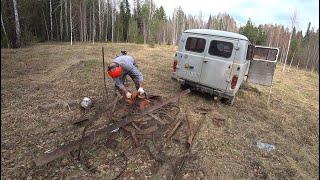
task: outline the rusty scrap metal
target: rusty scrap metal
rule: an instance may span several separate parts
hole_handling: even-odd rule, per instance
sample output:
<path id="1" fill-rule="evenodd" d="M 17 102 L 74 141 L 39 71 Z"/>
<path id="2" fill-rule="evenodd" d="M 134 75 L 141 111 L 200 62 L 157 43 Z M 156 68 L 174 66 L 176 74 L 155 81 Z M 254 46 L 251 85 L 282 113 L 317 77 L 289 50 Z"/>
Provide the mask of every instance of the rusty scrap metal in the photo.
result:
<path id="1" fill-rule="evenodd" d="M 188 140 L 188 146 L 190 147 L 192 143 L 194 137 L 194 133 L 192 127 L 192 125 L 188 117 L 188 114 L 186 114 L 186 120 L 188 124 L 189 135 Z"/>
<path id="2" fill-rule="evenodd" d="M 174 178 L 173 176 L 172 180 L 176 180 L 180 172 L 184 166 L 185 163 L 188 158 L 189 158 L 191 154 L 192 144 L 193 146 L 192 142 L 192 140 L 190 146 L 189 144 L 187 155 L 183 157 L 182 162 L 181 160 L 181 164 L 182 165 L 178 166 L 178 170 L 173 172 L 175 172 L 174 174 Z M 205 115 L 203 112 L 202 115 L 203 113 L 203 117 L 200 121 L 197 127 L 196 126 L 196 130 L 193 137 L 194 138 L 197 134 L 201 128 L 205 119 L 206 112 Z"/>
<path id="3" fill-rule="evenodd" d="M 145 129 L 141 129 L 143 130 L 137 132 L 137 134 L 146 135 L 146 134 L 150 134 L 156 131 L 158 128 L 157 126 L 152 126 Z"/>
<path id="4" fill-rule="evenodd" d="M 182 119 L 178 119 L 173 129 L 172 129 L 167 137 L 167 139 L 170 139 L 174 134 L 178 128 L 179 127 L 180 127 L 181 122 L 182 124 Z"/>
<path id="5" fill-rule="evenodd" d="M 73 141 L 72 141 L 68 144 L 64 145 L 57 149 L 47 154 L 45 154 L 36 159 L 35 162 L 37 166 L 41 166 L 50 162 L 74 150 L 78 149 L 81 143 L 92 142 L 93 142 L 96 137 L 103 135 L 107 135 L 112 133 L 112 131 L 120 127 L 124 126 L 128 124 L 133 120 L 130 119 L 123 119 L 119 121 L 105 127 L 86 136 L 81 139 L 80 139 Z"/>
<path id="6" fill-rule="evenodd" d="M 175 102 L 179 99 L 184 95 L 188 94 L 190 91 L 189 89 L 184 91 L 183 91 L 175 96 L 171 98 L 170 98 L 166 101 L 154 106 L 150 107 L 146 109 L 140 114 L 133 116 L 129 118 L 122 118 L 122 119 L 99 130 L 95 131 L 90 134 L 85 136 L 81 139 L 76 140 L 72 141 L 68 144 L 64 145 L 49 153 L 41 156 L 34 160 L 36 165 L 37 166 L 41 166 L 50 162 L 69 153 L 74 150 L 78 149 L 80 146 L 80 144 L 90 142 L 94 142 L 95 138 L 104 135 L 109 135 L 115 130 L 121 127 L 123 127 L 136 120 L 142 118 L 146 115 L 153 112 L 158 109 L 169 104 L 170 103 Z"/>
<path id="7" fill-rule="evenodd" d="M 140 144 L 136 135 L 139 134 L 139 131 L 135 129 L 132 127 L 128 126 L 124 126 L 123 129 L 124 129 L 130 133 L 133 140 L 137 148 L 139 146 Z"/>
<path id="8" fill-rule="evenodd" d="M 151 113 L 151 114 L 148 115 L 150 116 L 156 120 L 162 125 L 168 124 L 169 122 L 164 119 L 162 119 L 156 115 Z"/>
<path id="9" fill-rule="evenodd" d="M 150 140 L 147 140 L 145 145 L 147 149 L 150 154 L 156 161 L 160 163 L 164 163 L 168 158 L 163 152 L 159 151 L 159 148 L 156 147 L 154 143 Z"/>
<path id="10" fill-rule="evenodd" d="M 212 112 L 212 108 L 211 108 L 197 107 L 194 111 L 197 113 L 202 114 L 206 114 L 210 112 L 211 110 Z"/>

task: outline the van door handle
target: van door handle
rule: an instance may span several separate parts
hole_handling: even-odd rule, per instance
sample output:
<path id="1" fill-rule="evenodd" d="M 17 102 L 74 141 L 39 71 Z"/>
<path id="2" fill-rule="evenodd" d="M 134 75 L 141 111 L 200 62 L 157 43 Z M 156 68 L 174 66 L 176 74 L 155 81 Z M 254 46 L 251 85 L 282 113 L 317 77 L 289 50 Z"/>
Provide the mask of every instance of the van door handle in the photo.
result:
<path id="1" fill-rule="evenodd" d="M 209 61 L 205 60 L 202 62 L 206 63 Z"/>

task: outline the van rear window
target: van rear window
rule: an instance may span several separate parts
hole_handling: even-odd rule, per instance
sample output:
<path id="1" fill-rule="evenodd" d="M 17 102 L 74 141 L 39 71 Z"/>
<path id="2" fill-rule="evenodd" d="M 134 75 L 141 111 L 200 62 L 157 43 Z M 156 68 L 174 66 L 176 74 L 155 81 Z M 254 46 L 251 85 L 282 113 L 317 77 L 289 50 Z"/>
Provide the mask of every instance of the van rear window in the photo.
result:
<path id="1" fill-rule="evenodd" d="M 229 42 L 219 41 L 214 40 L 212 41 L 211 41 L 209 49 L 209 54 L 212 55 L 221 57 L 228 58 L 231 56 L 233 48 L 233 44 Z"/>
<path id="2" fill-rule="evenodd" d="M 187 41 L 185 47 L 185 48 L 187 51 L 191 51 L 201 53 L 203 52 L 205 48 L 206 40 L 201 38 L 189 37 L 188 36 Z"/>

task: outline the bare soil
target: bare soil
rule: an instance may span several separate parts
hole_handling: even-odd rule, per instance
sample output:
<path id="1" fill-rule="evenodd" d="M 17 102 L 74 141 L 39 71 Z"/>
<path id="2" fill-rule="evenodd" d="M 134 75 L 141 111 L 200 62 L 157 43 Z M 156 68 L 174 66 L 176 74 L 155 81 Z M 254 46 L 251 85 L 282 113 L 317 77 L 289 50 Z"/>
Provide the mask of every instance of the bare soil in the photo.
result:
<path id="1" fill-rule="evenodd" d="M 45 43 L 19 49 L 1 49 L 1 179 L 25 178 L 48 179 L 62 178 L 109 179 L 117 178 L 124 179 L 169 179 L 181 162 L 186 152 L 185 145 L 188 139 L 188 125 L 185 120 L 172 138 L 161 149 L 165 157 L 163 162 L 153 155 L 145 148 L 139 148 L 127 158 L 118 155 L 132 144 L 132 139 L 122 130 L 85 147 L 82 161 L 71 155 L 67 155 L 40 167 L 35 166 L 32 160 L 42 154 L 81 137 L 82 128 L 74 128 L 69 122 L 80 116 L 82 112 L 76 106 L 53 108 L 42 110 L 39 106 L 60 101 L 79 100 L 86 96 L 107 104 L 114 97 L 112 80 L 107 78 L 108 96 L 103 102 L 105 95 L 102 66 L 101 47 L 105 47 L 105 60 L 109 62 L 124 48 L 137 60 L 138 65 L 145 78 L 145 88 L 148 93 L 168 98 L 181 91 L 178 83 L 171 79 L 172 60 L 177 47 L 171 46 L 102 43 L 88 44 L 76 43 L 71 46 L 67 43 Z M 180 112 L 178 118 L 184 118 L 187 113 L 194 129 L 200 122 L 204 122 L 194 140 L 191 152 L 177 179 L 199 179 L 226 178 L 237 179 L 241 178 L 266 179 L 319 179 L 319 75 L 293 68 L 290 72 L 281 72 L 282 66 L 278 64 L 275 75 L 270 104 L 267 103 L 269 88 L 245 83 L 237 94 L 234 106 L 229 106 L 215 100 L 211 96 L 193 92 L 179 101 Z M 276 146 L 275 150 L 268 152 L 254 145 L 256 139 Z M 110 122 L 109 114 L 105 112 L 93 127 L 99 128 Z M 129 106 L 122 102 L 116 106 L 114 119 L 120 117 Z M 199 107 L 212 109 L 208 114 L 202 115 L 195 110 Z M 129 80 L 131 89 L 134 83 Z M 138 137 L 141 141 L 145 137 Z M 146 144 L 151 142 L 146 140 Z"/>

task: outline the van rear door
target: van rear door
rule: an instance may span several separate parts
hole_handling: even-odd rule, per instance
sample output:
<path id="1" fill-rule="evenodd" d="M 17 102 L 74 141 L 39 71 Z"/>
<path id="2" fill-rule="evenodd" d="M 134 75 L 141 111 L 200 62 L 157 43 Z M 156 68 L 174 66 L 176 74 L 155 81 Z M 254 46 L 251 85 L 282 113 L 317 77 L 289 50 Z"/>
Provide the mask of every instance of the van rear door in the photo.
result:
<path id="1" fill-rule="evenodd" d="M 204 60 L 204 52 L 206 45 L 206 39 L 202 36 L 195 34 L 185 34 L 185 35 L 181 37 L 180 44 L 181 48 L 179 52 L 178 51 L 176 55 L 177 63 L 177 68 L 176 73 L 177 77 L 194 82 L 198 83 L 200 78 L 203 60 Z"/>
<path id="2" fill-rule="evenodd" d="M 251 60 L 248 73 L 248 77 L 247 80 L 252 83 L 267 86 L 271 86 L 272 84 L 274 74 L 278 57 L 279 50 L 280 49 L 276 48 L 261 46 L 255 46 L 253 60 Z"/>
<path id="3" fill-rule="evenodd" d="M 234 59 L 238 49 L 238 44 L 239 40 L 237 39 L 227 38 L 215 36 L 210 36 L 212 37 L 208 38 L 209 42 L 207 44 L 208 50 L 206 50 L 205 59 L 202 68 L 201 78 L 200 83 L 206 86 L 225 92 L 230 81 L 230 75 L 233 67 Z"/>

